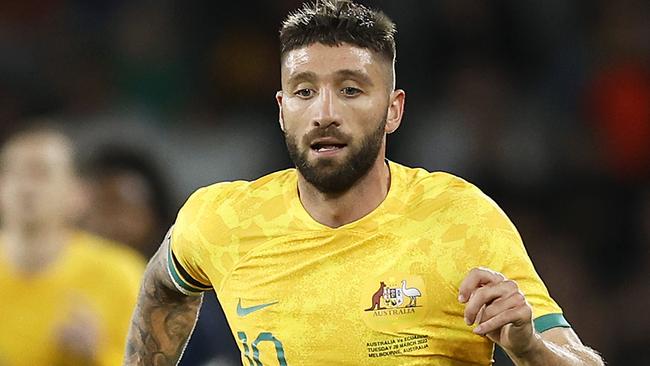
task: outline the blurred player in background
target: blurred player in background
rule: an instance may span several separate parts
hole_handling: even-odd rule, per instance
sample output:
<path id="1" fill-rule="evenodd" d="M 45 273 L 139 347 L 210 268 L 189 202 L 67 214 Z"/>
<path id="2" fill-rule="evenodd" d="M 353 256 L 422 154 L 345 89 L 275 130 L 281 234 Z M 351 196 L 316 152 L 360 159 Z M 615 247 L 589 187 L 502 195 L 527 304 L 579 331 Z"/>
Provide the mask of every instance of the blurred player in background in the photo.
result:
<path id="1" fill-rule="evenodd" d="M 115 365 L 120 363 L 132 305 L 135 301 L 144 266 L 144 260 L 134 251 L 79 230 L 72 224 L 83 211 L 85 204 L 76 171 L 73 148 L 66 136 L 52 129 L 40 127 L 17 133 L 4 144 L 0 158 L 0 212 L 2 223 L 0 242 L 0 336 L 0 366 L 36 365 Z"/>
<path id="2" fill-rule="evenodd" d="M 144 152 L 120 145 L 112 144 L 101 148 L 84 164 L 89 183 L 90 203 L 91 211 L 82 218 L 82 225 L 90 231 L 102 236 L 130 246 L 147 258 L 151 257 L 157 248 L 154 242 L 164 235 L 173 219 L 171 207 L 171 197 L 164 178 L 151 158 Z"/>
<path id="3" fill-rule="evenodd" d="M 308 5 L 286 18 L 280 33 L 282 90 L 277 93 L 280 125 L 296 168 L 274 173 L 255 181 L 221 183 L 198 190 L 182 208 L 175 223 L 147 270 L 127 343 L 126 365 L 175 365 L 194 324 L 203 290 L 216 290 L 246 365 L 486 365 L 491 364 L 494 343 L 499 344 L 517 365 L 603 365 L 599 355 L 581 343 L 535 271 L 516 229 L 497 205 L 474 186 L 452 175 L 409 168 L 386 160 L 386 136 L 400 127 L 406 94 L 395 87 L 395 25 L 384 15 L 348 1 L 322 1 Z"/>
<path id="4" fill-rule="evenodd" d="M 165 233 L 173 220 L 171 209 L 171 197 L 166 180 L 153 158 L 144 151 L 125 145 L 114 143 L 99 148 L 84 165 L 88 183 L 91 210 L 82 218 L 82 226 L 90 231 L 109 239 L 124 243 L 137 250 L 147 258 L 151 258 L 158 246 L 157 242 Z M 202 315 L 196 324 L 195 336 L 188 345 L 189 355 L 183 359 L 182 364 L 195 366 L 203 364 L 213 359 L 219 359 L 219 365 L 225 365 L 239 359 L 222 311 L 214 296 L 207 296 L 202 306 Z"/>

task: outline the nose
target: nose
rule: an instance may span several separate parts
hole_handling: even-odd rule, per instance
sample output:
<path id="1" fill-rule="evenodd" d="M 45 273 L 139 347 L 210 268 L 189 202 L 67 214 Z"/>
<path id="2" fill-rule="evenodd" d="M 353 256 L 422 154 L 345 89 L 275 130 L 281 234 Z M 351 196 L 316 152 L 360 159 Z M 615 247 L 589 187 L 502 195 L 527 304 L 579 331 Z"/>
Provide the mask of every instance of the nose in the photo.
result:
<path id="1" fill-rule="evenodd" d="M 338 127 L 340 124 L 340 117 L 337 104 L 337 99 L 335 93 L 327 88 L 324 88 L 319 94 L 313 106 L 316 109 L 312 123 L 314 127 L 326 128 L 331 126 Z"/>

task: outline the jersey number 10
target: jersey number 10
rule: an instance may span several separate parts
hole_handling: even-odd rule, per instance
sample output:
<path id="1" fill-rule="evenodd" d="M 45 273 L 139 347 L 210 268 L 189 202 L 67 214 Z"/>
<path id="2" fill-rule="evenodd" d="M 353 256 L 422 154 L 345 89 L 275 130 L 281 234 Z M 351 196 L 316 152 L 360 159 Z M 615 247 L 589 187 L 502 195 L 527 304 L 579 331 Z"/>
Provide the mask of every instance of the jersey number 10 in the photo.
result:
<path id="1" fill-rule="evenodd" d="M 261 332 L 254 341 L 251 346 L 252 350 L 252 358 L 251 360 L 250 350 L 248 344 L 248 339 L 245 332 L 237 332 L 238 337 L 242 342 L 244 350 L 244 355 L 248 360 L 250 366 L 263 366 L 262 362 L 259 359 L 259 352 L 258 345 L 263 342 L 271 342 L 274 344 L 278 361 L 280 366 L 288 366 L 284 354 L 283 344 L 270 332 Z"/>

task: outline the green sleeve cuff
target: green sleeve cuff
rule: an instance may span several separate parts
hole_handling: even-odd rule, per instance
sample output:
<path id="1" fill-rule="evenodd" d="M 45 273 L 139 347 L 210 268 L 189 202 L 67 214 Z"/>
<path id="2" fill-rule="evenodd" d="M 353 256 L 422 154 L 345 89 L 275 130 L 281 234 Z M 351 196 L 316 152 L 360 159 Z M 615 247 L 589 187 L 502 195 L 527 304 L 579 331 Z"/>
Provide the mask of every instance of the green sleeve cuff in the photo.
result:
<path id="1" fill-rule="evenodd" d="M 551 314 L 547 314 L 534 319 L 534 323 L 535 329 L 537 333 L 541 333 L 547 330 L 558 327 L 566 328 L 570 328 L 570 325 L 561 313 L 553 313 Z"/>
<path id="2" fill-rule="evenodd" d="M 167 266 L 168 272 L 172 279 L 174 284 L 179 291 L 187 295 L 199 295 L 205 291 L 212 290 L 211 286 L 203 284 L 191 276 L 183 267 L 177 259 L 171 248 L 171 244 L 170 242 L 167 259 Z"/>

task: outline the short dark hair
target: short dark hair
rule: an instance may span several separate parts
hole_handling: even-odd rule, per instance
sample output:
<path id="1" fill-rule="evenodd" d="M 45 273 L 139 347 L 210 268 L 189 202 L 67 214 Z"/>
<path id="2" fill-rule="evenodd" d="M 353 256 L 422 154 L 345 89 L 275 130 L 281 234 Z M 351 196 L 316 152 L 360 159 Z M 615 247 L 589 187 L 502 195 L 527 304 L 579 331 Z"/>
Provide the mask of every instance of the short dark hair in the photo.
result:
<path id="1" fill-rule="evenodd" d="M 83 166 L 83 173 L 88 179 L 98 181 L 123 174 L 133 174 L 141 178 L 151 194 L 148 200 L 160 225 L 160 235 L 164 235 L 164 231 L 173 223 L 173 210 L 171 193 L 166 183 L 166 178 L 163 174 L 161 169 L 151 155 L 142 149 L 117 143 L 109 143 L 99 148 L 89 155 Z"/>
<path id="2" fill-rule="evenodd" d="M 381 11 L 373 10 L 349 0 L 323 0 L 304 4 L 302 8 L 290 13 L 283 23 L 280 31 L 281 57 L 285 56 L 289 51 L 316 43 L 332 46 L 337 46 L 343 43 L 347 43 L 377 52 L 391 62 L 395 59 L 396 50 L 394 37 L 396 30 L 394 22 Z"/>

